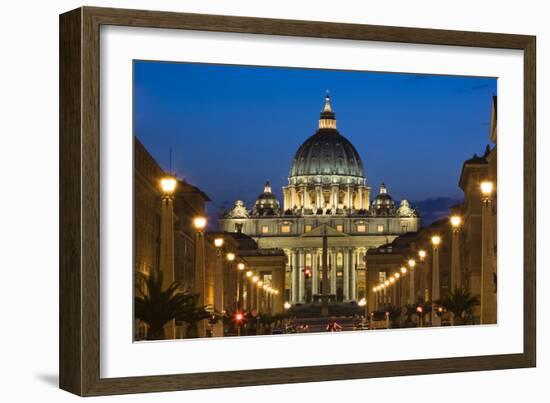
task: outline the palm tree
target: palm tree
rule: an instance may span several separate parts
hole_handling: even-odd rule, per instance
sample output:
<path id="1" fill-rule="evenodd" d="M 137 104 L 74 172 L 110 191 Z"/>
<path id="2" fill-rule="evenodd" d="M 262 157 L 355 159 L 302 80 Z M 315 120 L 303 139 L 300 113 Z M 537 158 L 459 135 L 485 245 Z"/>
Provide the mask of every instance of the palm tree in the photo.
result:
<path id="1" fill-rule="evenodd" d="M 145 279 L 146 291 L 139 290 L 139 295 L 134 298 L 135 318 L 145 322 L 149 327 L 147 340 L 160 340 L 164 339 L 164 326 L 173 319 L 184 321 L 196 327 L 196 322 L 210 316 L 205 307 L 197 307 L 199 296 L 191 293 L 178 291 L 180 284 L 174 281 L 167 289 L 162 289 L 163 273 L 159 272 L 151 275 Z"/>
<path id="2" fill-rule="evenodd" d="M 437 302 L 446 310 L 453 314 L 453 325 L 461 325 L 471 321 L 474 308 L 480 304 L 479 296 L 472 294 L 464 288 L 458 288 L 444 297 L 444 298 Z"/>

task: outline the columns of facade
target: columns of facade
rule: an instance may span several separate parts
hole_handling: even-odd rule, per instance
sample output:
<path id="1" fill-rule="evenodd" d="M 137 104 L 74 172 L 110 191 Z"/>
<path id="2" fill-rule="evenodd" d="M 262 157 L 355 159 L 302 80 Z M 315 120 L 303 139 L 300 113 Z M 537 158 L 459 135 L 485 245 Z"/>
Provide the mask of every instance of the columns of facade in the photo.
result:
<path id="1" fill-rule="evenodd" d="M 311 204 L 311 203 L 307 187 L 307 185 L 303 185 L 301 186 L 302 198 L 303 201 L 302 206 L 305 208 L 309 208 Z"/>
<path id="2" fill-rule="evenodd" d="M 363 190 L 360 186 L 357 191 L 358 193 L 358 201 L 359 199 L 358 205 L 358 209 L 362 209 L 364 204 L 363 196 L 364 198 Z"/>
<path id="3" fill-rule="evenodd" d="M 292 298 L 291 296 L 292 303 L 297 303 L 298 301 L 298 276 L 299 266 L 298 255 L 297 250 L 293 250 L 292 253 L 292 260 L 291 283 L 291 290 Z"/>
<path id="4" fill-rule="evenodd" d="M 316 185 L 315 188 L 316 208 L 319 209 L 324 207 L 322 190 L 322 186 L 318 185 Z"/>
<path id="5" fill-rule="evenodd" d="M 304 270 L 305 266 L 305 253 L 303 249 L 299 249 L 298 252 L 299 259 L 298 276 L 298 286 L 299 284 L 298 293 L 298 301 L 302 303 L 304 302 L 305 290 L 305 278 L 303 270 Z"/>
<path id="6" fill-rule="evenodd" d="M 361 209 L 366 209 L 366 189 L 363 187 L 362 186 L 360 190 L 361 194 Z"/>
<path id="7" fill-rule="evenodd" d="M 350 250 L 351 257 L 351 300 L 357 300 L 357 251 L 353 249 Z"/>
<path id="8" fill-rule="evenodd" d="M 346 205 L 349 210 L 351 210 L 353 209 L 353 205 L 352 192 L 351 185 L 349 185 L 347 186 L 346 197 Z"/>
<path id="9" fill-rule="evenodd" d="M 286 210 L 290 208 L 290 192 L 288 187 L 284 187 L 283 190 L 283 205 L 284 210 Z"/>
<path id="10" fill-rule="evenodd" d="M 338 189 L 339 189 L 338 185 L 334 185 L 334 183 L 331 187 L 331 203 L 333 207 L 333 209 L 336 209 L 338 206 Z"/>
<path id="11" fill-rule="evenodd" d="M 330 252 L 331 258 L 331 264 L 330 277 L 331 275 L 330 284 L 331 294 L 336 294 L 336 282 L 337 262 L 337 254 L 336 250 L 332 249 Z"/>
<path id="12" fill-rule="evenodd" d="M 313 248 L 312 253 L 312 295 L 316 295 L 319 294 L 319 275 L 318 254 L 318 250 Z"/>
<path id="13" fill-rule="evenodd" d="M 350 287 L 350 253 L 348 249 L 344 249 L 343 254 L 343 299 L 347 302 L 350 298 L 350 291 L 349 293 Z"/>
<path id="14" fill-rule="evenodd" d="M 293 209 L 296 205 L 296 189 L 294 185 L 291 185 L 290 188 L 290 202 L 289 209 Z"/>

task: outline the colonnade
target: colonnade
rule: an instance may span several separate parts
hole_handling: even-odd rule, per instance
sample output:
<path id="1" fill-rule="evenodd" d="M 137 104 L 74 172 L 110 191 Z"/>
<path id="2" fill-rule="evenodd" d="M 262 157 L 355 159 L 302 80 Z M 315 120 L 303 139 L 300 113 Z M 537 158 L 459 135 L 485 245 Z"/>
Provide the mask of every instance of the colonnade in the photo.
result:
<path id="1" fill-rule="evenodd" d="M 333 207 L 337 207 L 342 204 L 347 208 L 358 209 L 369 209 L 369 197 L 368 188 L 364 186 L 335 184 L 328 187 L 318 184 L 312 186 L 304 184 L 302 185 L 290 185 L 283 188 L 284 198 L 284 208 L 285 210 L 303 207 L 305 208 L 318 209 L 326 207 L 326 205 Z M 344 193 L 342 203 L 340 203 L 342 191 Z"/>
<path id="2" fill-rule="evenodd" d="M 286 250 L 288 261 L 288 265 L 287 269 L 290 273 L 290 304 L 311 302 L 312 297 L 321 293 L 322 270 L 322 248 L 295 248 Z M 342 296 L 343 301 L 352 301 L 357 299 L 357 268 L 359 264 L 359 249 L 350 247 L 334 247 L 328 249 L 328 264 L 329 294 L 336 295 L 339 288 L 341 288 Z M 306 270 L 309 271 L 309 276 L 306 275 Z"/>

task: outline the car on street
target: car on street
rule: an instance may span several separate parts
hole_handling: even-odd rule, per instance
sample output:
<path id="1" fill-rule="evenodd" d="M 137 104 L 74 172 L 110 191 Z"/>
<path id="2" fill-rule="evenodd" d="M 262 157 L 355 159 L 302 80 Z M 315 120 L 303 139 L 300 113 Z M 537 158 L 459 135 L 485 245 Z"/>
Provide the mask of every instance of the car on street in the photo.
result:
<path id="1" fill-rule="evenodd" d="M 372 329 L 389 329 L 390 327 L 390 323 L 389 312 L 383 311 L 375 311 L 370 313 L 369 324 L 369 328 Z"/>

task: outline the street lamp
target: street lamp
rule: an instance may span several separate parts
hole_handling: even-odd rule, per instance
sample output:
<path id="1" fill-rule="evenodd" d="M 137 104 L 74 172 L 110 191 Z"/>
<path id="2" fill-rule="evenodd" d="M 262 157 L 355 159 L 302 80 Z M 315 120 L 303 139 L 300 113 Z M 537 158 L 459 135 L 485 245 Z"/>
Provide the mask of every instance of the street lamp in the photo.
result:
<path id="1" fill-rule="evenodd" d="M 451 249 L 451 293 L 460 288 L 461 284 L 460 274 L 459 237 L 459 233 L 462 222 L 462 218 L 458 215 L 454 215 L 450 217 L 450 223 L 452 228 Z"/>
<path id="2" fill-rule="evenodd" d="M 404 266 L 403 265 L 400 269 L 401 272 L 404 276 L 407 272 L 407 268 Z"/>
<path id="3" fill-rule="evenodd" d="M 176 179 L 172 176 L 168 176 L 161 179 L 160 182 L 161 189 L 164 195 L 169 196 L 171 196 L 174 192 L 176 188 L 177 183 Z"/>
<path id="4" fill-rule="evenodd" d="M 245 268 L 245 264 L 243 262 L 239 262 L 237 265 L 237 267 L 239 271 L 243 271 Z M 247 276 L 249 277 L 248 273 L 247 271 Z M 251 274 L 249 275 L 252 275 L 252 272 L 250 272 Z"/>
<path id="5" fill-rule="evenodd" d="M 206 268 L 205 245 L 204 231 L 207 221 L 205 217 L 201 216 L 198 216 L 193 219 L 193 225 L 196 230 L 195 253 L 195 282 L 194 286 L 195 292 L 199 297 L 198 304 L 201 306 L 209 304 L 211 301 L 206 300 Z M 204 337 L 206 334 L 206 321 L 200 321 L 199 324 L 199 332 L 198 330 L 199 337 Z"/>
<path id="6" fill-rule="evenodd" d="M 433 249 L 432 252 L 433 257 L 432 262 L 433 262 L 432 275 L 432 297 L 431 295 L 432 303 L 432 326 L 441 326 L 441 318 L 436 314 L 436 310 L 435 301 L 440 300 L 440 278 L 439 255 L 439 246 L 441 242 L 441 237 L 438 235 L 432 235 L 431 240 Z"/>
<path id="7" fill-rule="evenodd" d="M 482 181 L 480 185 L 482 196 L 484 202 L 488 202 L 489 201 L 493 191 L 493 183 L 490 181 Z"/>
<path id="8" fill-rule="evenodd" d="M 363 317 L 366 318 L 366 310 L 367 302 L 366 298 L 361 298 L 358 302 L 358 306 L 362 308 L 363 308 Z"/>
<path id="9" fill-rule="evenodd" d="M 226 257 L 229 262 L 233 262 L 235 259 L 235 254 L 231 252 L 228 252 L 226 255 Z"/>
<path id="10" fill-rule="evenodd" d="M 216 248 L 220 248 L 222 247 L 224 243 L 224 239 L 222 238 L 215 238 L 214 241 L 214 246 L 215 244 Z"/>
<path id="11" fill-rule="evenodd" d="M 457 215 L 454 215 L 450 217 L 450 222 L 453 229 L 453 231 L 457 231 L 459 228 L 462 222 L 462 221 L 461 217 Z"/>
<path id="12" fill-rule="evenodd" d="M 409 259 L 407 263 L 409 267 L 410 271 L 409 276 L 409 294 L 408 303 L 412 305 L 415 301 L 415 271 L 414 269 L 416 265 L 416 261 L 413 259 Z"/>
<path id="13" fill-rule="evenodd" d="M 426 257 L 427 254 L 425 250 L 419 250 L 418 253 L 419 258 L 422 263 Z"/>
<path id="14" fill-rule="evenodd" d="M 193 224 L 195 228 L 196 228 L 198 232 L 203 232 L 203 231 L 206 226 L 206 218 L 204 217 L 195 217 L 193 221 Z"/>
<path id="15" fill-rule="evenodd" d="M 285 301 L 284 305 L 284 309 L 287 310 L 291 308 L 291 304 L 287 301 Z"/>

